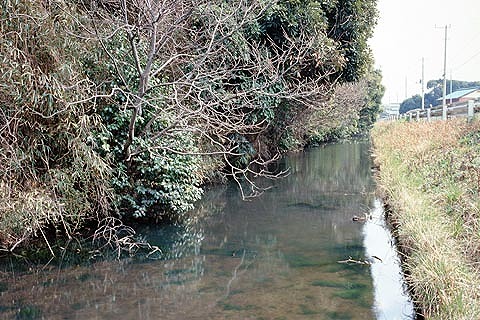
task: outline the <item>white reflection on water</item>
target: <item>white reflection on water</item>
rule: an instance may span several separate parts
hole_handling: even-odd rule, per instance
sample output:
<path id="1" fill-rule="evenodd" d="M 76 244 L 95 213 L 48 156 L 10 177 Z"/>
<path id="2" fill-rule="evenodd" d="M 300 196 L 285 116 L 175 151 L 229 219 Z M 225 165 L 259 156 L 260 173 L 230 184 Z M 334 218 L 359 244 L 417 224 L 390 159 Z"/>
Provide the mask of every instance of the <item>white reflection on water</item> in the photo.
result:
<path id="1" fill-rule="evenodd" d="M 400 260 L 397 254 L 393 238 L 385 222 L 383 206 L 380 200 L 376 199 L 374 202 L 374 208 L 370 211 L 371 219 L 366 222 L 363 229 L 364 237 L 364 244 L 367 256 L 372 260 L 371 271 L 374 284 L 375 305 L 374 306 L 377 319 L 386 320 L 415 319 L 413 305 L 410 297 L 405 288 L 404 284 L 403 274 L 400 265 Z M 372 256 L 379 257 L 382 261 L 372 258 Z"/>

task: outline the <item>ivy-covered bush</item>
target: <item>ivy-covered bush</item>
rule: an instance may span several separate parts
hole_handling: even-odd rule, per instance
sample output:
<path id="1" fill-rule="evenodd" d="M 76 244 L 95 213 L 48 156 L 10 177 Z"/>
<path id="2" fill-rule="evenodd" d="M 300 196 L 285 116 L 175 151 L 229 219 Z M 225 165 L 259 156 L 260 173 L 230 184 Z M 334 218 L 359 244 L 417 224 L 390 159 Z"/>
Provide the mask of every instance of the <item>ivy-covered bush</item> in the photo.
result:
<path id="1" fill-rule="evenodd" d="M 131 146 L 133 153 L 130 158 L 126 157 L 125 148 L 132 111 L 126 102 L 132 98 L 127 90 L 135 85 L 138 78 L 132 64 L 127 61 L 132 59 L 125 37 L 115 36 L 105 45 L 126 63 L 122 67 L 122 79 L 120 79 L 118 71 L 110 59 L 104 56 L 104 67 L 95 66 L 95 80 L 104 87 L 104 94 L 111 92 L 112 88 L 121 88 L 116 93 L 100 102 L 98 110 L 106 129 L 96 134 L 97 143 L 100 154 L 111 163 L 113 174 L 111 184 L 114 190 L 114 208 L 124 218 L 142 218 L 160 220 L 166 218 L 175 220 L 188 210 L 193 209 L 193 203 L 200 199 L 203 191 L 200 186 L 202 182 L 201 173 L 201 158 L 197 155 L 198 151 L 195 138 L 191 133 L 178 131 L 175 135 L 157 137 L 145 134 L 136 136 Z M 156 133 L 172 125 L 171 117 L 168 112 L 159 113 L 158 110 L 164 108 L 165 103 L 162 98 L 168 88 L 150 90 L 144 98 L 145 104 L 136 122 L 136 130 L 141 133 L 147 126 Z M 93 61 L 85 60 L 84 64 L 94 66 Z M 127 86 L 122 87 L 122 81 L 126 81 Z M 105 55 L 100 49 L 98 56 Z M 151 82 L 159 82 L 158 78 Z"/>
<path id="2" fill-rule="evenodd" d="M 140 153 L 128 161 L 125 159 L 123 149 L 126 137 L 125 133 L 128 127 L 128 111 L 123 111 L 113 107 L 105 107 L 102 113 L 105 121 L 109 123 L 107 127 L 107 134 L 100 137 L 105 157 L 110 157 L 113 163 L 114 177 L 112 184 L 115 190 L 117 208 L 122 216 L 126 217 L 159 219 L 164 217 L 173 218 L 182 214 L 193 207 L 193 203 L 201 198 L 202 190 L 200 186 L 202 182 L 200 174 L 200 157 L 187 153 L 194 153 L 199 150 L 195 147 L 195 139 L 186 133 L 182 133 L 172 138 L 159 141 L 153 141 L 148 138 L 139 138 L 135 140 L 134 146 L 143 149 Z M 161 148 L 162 145 L 166 145 L 175 150 L 182 150 L 187 154 L 181 154 L 167 151 Z"/>

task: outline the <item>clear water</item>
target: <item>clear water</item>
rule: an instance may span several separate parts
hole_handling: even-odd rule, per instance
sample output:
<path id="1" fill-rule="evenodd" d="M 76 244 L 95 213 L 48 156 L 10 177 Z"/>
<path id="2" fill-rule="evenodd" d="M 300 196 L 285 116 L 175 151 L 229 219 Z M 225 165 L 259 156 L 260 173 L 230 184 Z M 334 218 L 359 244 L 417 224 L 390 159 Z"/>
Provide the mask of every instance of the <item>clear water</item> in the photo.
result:
<path id="1" fill-rule="evenodd" d="M 97 262 L 91 265 L 65 268 L 48 268 L 27 272 L 8 270 L 0 273 L 0 318 L 89 319 L 390 319 L 410 319 L 414 310 L 403 289 L 401 272 L 391 237 L 384 223 L 381 203 L 375 198 L 367 143 L 347 143 L 328 146 L 289 156 L 284 161 L 284 165 L 292 169 L 289 177 L 273 182 L 274 186 L 261 197 L 247 202 L 241 200 L 234 186 L 219 187 L 209 191 L 195 213 L 196 218 L 188 225 L 164 227 L 150 226 L 142 228 L 139 233 L 152 243 L 162 247 L 164 259 L 144 261 L 129 260 Z M 346 264 L 337 262 L 350 258 L 360 261 L 372 261 L 372 264 Z M 352 221 L 352 216 L 372 215 L 365 221 Z"/>

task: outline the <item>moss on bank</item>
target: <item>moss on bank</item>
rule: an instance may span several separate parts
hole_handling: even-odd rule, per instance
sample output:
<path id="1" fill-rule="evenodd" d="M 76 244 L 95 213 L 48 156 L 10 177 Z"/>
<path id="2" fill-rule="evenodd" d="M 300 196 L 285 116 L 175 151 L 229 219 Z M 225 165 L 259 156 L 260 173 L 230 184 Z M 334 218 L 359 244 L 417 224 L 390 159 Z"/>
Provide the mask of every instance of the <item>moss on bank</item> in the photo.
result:
<path id="1" fill-rule="evenodd" d="M 480 134 L 480 122 L 467 124 L 465 120 L 452 120 L 445 122 L 419 123 L 378 123 L 372 133 L 375 160 L 380 169 L 378 177 L 378 183 L 392 210 L 390 218 L 396 226 L 396 234 L 405 253 L 404 266 L 409 284 L 414 293 L 414 297 L 424 316 L 429 319 L 476 319 L 480 317 L 480 277 L 478 263 L 480 259 L 480 228 L 478 220 L 480 182 L 479 178 L 480 148 L 477 141 Z"/>

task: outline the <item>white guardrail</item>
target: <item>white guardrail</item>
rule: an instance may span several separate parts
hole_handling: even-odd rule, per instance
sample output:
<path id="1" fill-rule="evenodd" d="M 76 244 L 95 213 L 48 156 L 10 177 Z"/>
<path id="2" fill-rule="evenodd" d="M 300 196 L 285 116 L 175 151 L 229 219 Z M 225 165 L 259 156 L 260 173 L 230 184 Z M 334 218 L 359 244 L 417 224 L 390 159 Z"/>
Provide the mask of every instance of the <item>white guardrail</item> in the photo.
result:
<path id="1" fill-rule="evenodd" d="M 391 115 L 387 118 L 390 120 L 398 120 L 405 119 L 411 121 L 419 121 L 425 119 L 428 121 L 442 119 L 444 120 L 450 118 L 460 117 L 464 117 L 469 120 L 473 119 L 473 118 L 476 113 L 480 113 L 480 101 L 469 100 L 468 102 L 463 103 L 444 107 L 440 106 L 429 108 L 423 109 L 414 109 L 407 112 L 403 114 L 397 115 Z"/>

